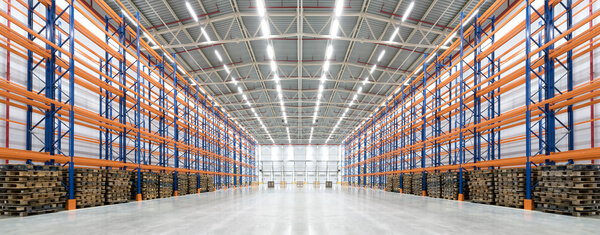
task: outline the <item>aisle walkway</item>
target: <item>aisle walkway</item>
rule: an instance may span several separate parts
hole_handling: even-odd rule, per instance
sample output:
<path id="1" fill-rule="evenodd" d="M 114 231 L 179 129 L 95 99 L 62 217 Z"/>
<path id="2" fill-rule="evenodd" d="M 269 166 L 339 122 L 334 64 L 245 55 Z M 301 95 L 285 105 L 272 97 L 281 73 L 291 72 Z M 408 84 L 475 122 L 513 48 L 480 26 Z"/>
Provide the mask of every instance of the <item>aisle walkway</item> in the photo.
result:
<path id="1" fill-rule="evenodd" d="M 100 207 L 21 218 L 7 218 L 0 220 L 0 234 L 200 234 L 416 234 L 479 234 L 484 233 L 523 234 L 528 232 L 538 234 L 596 234 L 600 229 L 600 220 L 588 218 L 580 218 L 527 211 L 516 209 L 408 195 L 361 189 L 336 188 L 332 189 L 306 187 L 302 188 L 269 189 L 265 188 L 229 190 L 210 193 Z"/>

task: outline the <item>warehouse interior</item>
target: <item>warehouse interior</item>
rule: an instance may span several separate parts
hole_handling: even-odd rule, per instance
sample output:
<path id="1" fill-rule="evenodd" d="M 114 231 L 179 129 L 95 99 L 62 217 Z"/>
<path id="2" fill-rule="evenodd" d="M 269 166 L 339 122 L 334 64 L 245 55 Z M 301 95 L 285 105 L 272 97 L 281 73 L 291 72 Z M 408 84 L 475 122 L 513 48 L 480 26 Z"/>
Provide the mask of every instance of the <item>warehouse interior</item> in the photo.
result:
<path id="1" fill-rule="evenodd" d="M 152 234 L 189 233 L 214 234 L 310 234 L 419 233 L 432 234 L 496 232 L 500 233 L 595 234 L 600 230 L 600 137 L 596 137 L 600 88 L 597 70 L 600 41 L 600 4 L 595 0 L 305 0 L 2 0 L 0 8 L 0 234 L 113 234 L 146 232 Z"/>

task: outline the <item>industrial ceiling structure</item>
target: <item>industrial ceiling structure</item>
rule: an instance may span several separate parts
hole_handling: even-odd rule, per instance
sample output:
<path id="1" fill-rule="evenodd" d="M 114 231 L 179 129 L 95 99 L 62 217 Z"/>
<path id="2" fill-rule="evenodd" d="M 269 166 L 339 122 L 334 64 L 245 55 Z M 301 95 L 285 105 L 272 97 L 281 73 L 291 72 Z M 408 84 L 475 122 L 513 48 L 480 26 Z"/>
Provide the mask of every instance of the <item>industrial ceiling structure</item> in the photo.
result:
<path id="1" fill-rule="evenodd" d="M 435 48 L 440 45 L 460 22 L 461 12 L 469 13 L 478 2 L 474 0 L 423 1 L 403 0 L 398 1 L 368 0 L 311 0 L 307 1 L 255 0 L 198 0 L 178 1 L 156 0 L 124 0 L 124 5 L 130 12 L 140 12 L 140 20 L 153 36 L 194 78 L 206 90 L 243 126 L 262 144 L 338 144 L 370 115 L 401 83 L 411 72 L 416 71 L 427 54 L 435 53 Z M 477 12 L 484 12 L 494 1 L 485 1 Z M 120 11 L 120 6 L 114 2 L 109 2 L 115 11 Z"/>

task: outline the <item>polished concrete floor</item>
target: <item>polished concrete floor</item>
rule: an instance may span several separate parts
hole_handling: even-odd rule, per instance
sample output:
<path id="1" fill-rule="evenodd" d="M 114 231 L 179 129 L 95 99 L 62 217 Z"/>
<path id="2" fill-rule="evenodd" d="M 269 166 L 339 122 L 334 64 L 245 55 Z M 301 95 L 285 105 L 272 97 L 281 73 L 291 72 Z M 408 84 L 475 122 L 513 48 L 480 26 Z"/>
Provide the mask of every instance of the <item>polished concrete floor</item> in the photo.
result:
<path id="1" fill-rule="evenodd" d="M 241 189 L 163 199 L 84 209 L 20 218 L 0 218 L 0 234 L 177 234 L 466 234 L 600 234 L 600 221 L 596 218 L 578 218 L 517 209 L 385 192 L 377 190 L 346 188 L 313 188 L 312 186 L 269 189 L 262 185 L 257 189 Z"/>

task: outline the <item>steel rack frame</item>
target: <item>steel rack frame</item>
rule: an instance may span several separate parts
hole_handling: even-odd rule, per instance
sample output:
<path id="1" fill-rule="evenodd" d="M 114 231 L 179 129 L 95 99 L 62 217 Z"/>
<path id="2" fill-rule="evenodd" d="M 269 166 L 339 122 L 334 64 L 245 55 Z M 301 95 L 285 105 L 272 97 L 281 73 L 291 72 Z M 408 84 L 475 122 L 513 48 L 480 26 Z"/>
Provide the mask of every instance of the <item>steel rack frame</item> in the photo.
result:
<path id="1" fill-rule="evenodd" d="M 589 148 L 575 146 L 575 125 L 593 125 L 594 119 L 590 118 L 576 123 L 574 117 L 576 112 L 600 102 L 594 98 L 600 95 L 599 86 L 595 78 L 575 84 L 573 76 L 573 60 L 586 55 L 598 47 L 597 38 L 600 33 L 600 25 L 593 22 L 600 12 L 585 12 L 590 4 L 579 1 L 574 4 L 571 0 L 553 1 L 536 1 L 535 7 L 531 0 L 510 2 L 496 1 L 483 13 L 475 13 L 481 3 L 477 4 L 469 13 L 461 13 L 461 22 L 444 41 L 448 48 L 438 47 L 435 53 L 426 55 L 416 71 L 405 78 L 390 99 L 386 99 L 372 115 L 343 141 L 343 179 L 350 185 L 368 187 L 367 182 L 382 184 L 382 176 L 455 171 L 462 175 L 466 172 L 485 168 L 526 167 L 527 189 L 524 209 L 533 210 L 531 170 L 541 165 L 596 159 L 599 148 L 593 145 Z M 508 95 L 514 96 L 516 91 L 525 95 L 522 103 L 506 105 L 502 104 Z M 525 13 L 524 19 L 515 18 L 521 12 Z M 364 170 L 365 166 L 372 166 L 370 173 Z M 514 147 L 520 142 L 526 142 L 523 147 Z M 574 15 L 578 15 L 579 22 L 573 22 Z M 460 176 L 460 185 L 467 184 Z M 507 153 L 506 148 L 517 149 Z M 380 168 L 382 159 L 386 167 Z M 364 182 L 367 176 L 372 180 Z"/>
<path id="2" fill-rule="evenodd" d="M 5 19 L 0 34 L 12 43 L 2 48 L 27 60 L 27 75 L 25 84 L 18 84 L 7 79 L 0 79 L 0 96 L 4 98 L 1 102 L 14 108 L 22 109 L 26 116 L 25 124 L 10 118 L 7 122 L 22 126 L 27 136 L 23 149 L 11 147 L 0 148 L 0 157 L 4 159 L 64 166 L 69 169 L 69 176 L 67 209 L 75 209 L 73 177 L 75 167 L 117 168 L 136 172 L 139 176 L 143 171 L 172 172 L 176 174 L 216 175 L 220 186 L 222 176 L 225 183 L 229 183 L 228 177 L 233 177 L 234 186 L 257 181 L 256 160 L 257 141 L 234 122 L 228 114 L 217 109 L 218 104 L 199 86 L 192 86 L 193 77 L 183 70 L 171 55 L 157 53 L 140 35 L 150 35 L 139 21 L 139 13 L 130 14 L 120 1 L 116 1 L 124 11 L 116 14 L 103 0 L 92 0 L 93 4 L 104 11 L 103 16 L 91 7 L 91 3 L 69 0 L 66 6 L 59 7 L 54 0 L 8 2 L 11 8 L 26 8 L 27 12 L 18 12 L 28 20 L 21 23 L 18 15 L 0 12 L 0 17 Z M 97 104 L 96 108 L 82 107 L 76 98 L 84 94 L 94 94 Z M 95 34 L 74 18 L 75 13 L 90 20 L 101 35 Z M 97 146 L 95 155 L 77 149 L 90 144 Z M 135 184 L 138 191 L 138 200 L 142 199 L 140 176 Z M 27 33 L 21 33 L 7 26 L 8 24 Z M 75 35 L 87 35 L 80 39 Z"/>

